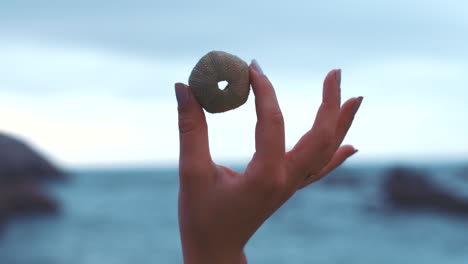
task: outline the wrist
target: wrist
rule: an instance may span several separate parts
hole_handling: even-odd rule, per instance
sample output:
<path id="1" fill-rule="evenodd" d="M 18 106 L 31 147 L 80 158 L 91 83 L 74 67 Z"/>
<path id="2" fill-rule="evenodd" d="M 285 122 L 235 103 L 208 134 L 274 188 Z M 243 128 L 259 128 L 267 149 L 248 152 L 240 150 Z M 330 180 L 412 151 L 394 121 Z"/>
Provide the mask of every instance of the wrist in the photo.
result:
<path id="1" fill-rule="evenodd" d="M 247 264 L 247 260 L 245 254 L 243 250 L 233 250 L 226 248 L 215 247 L 211 248 L 201 248 L 197 244 L 193 245 L 183 245 L 183 252 L 184 264 L 217 264 L 221 263 L 226 264 Z"/>

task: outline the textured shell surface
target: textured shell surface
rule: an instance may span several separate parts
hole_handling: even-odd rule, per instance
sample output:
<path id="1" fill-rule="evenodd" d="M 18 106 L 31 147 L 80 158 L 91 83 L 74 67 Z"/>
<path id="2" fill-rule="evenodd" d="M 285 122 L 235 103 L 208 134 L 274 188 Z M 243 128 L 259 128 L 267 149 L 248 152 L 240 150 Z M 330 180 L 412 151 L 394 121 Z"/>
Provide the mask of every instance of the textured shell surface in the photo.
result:
<path id="1" fill-rule="evenodd" d="M 195 97 L 204 109 L 211 113 L 218 113 L 227 111 L 239 107 L 247 101 L 250 90 L 249 70 L 246 62 L 234 55 L 221 51 L 211 51 L 200 59 L 193 69 L 189 79 L 189 84 Z M 225 89 L 220 89 L 218 84 L 221 80 L 229 82 Z"/>

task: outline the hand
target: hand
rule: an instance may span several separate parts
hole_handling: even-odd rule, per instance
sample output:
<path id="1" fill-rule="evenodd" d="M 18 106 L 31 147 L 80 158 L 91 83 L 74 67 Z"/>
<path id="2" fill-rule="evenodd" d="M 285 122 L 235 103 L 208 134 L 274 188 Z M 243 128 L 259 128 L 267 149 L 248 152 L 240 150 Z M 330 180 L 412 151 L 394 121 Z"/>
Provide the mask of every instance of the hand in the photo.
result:
<path id="1" fill-rule="evenodd" d="M 250 80 L 255 97 L 257 119 L 256 132 L 256 152 L 243 174 L 214 163 L 210 155 L 206 120 L 203 110 L 195 99 L 188 86 L 180 83 L 175 84 L 179 108 L 180 152 L 179 170 L 180 180 L 179 203 L 179 223 L 185 263 L 213 263 L 234 264 L 247 263 L 243 250 L 247 242 L 265 220 L 269 217 L 298 190 L 320 179 L 343 162 L 357 151 L 350 145 L 340 146 L 362 101 L 362 97 L 352 98 L 340 106 L 340 88 L 341 74 L 340 70 L 333 70 L 326 77 L 323 88 L 323 100 L 312 127 L 289 152 L 285 152 L 285 137 L 283 117 L 272 85 L 254 60 L 249 67 Z"/>

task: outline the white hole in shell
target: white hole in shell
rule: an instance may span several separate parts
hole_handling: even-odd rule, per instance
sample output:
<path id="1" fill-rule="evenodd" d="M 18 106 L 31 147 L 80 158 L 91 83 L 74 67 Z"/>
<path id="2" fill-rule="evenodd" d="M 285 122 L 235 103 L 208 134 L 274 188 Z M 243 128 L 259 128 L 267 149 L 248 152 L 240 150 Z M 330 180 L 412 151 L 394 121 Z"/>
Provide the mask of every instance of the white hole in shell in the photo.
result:
<path id="1" fill-rule="evenodd" d="M 227 81 L 219 81 L 218 84 L 218 88 L 221 90 L 223 90 L 227 87 L 228 83 Z"/>

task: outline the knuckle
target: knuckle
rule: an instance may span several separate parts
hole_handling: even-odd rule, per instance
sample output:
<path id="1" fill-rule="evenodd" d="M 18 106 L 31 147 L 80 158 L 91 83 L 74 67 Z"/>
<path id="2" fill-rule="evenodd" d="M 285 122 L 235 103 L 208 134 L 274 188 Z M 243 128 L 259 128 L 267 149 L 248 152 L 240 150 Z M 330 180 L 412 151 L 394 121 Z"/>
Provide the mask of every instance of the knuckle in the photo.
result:
<path id="1" fill-rule="evenodd" d="M 183 134 L 191 133 L 193 131 L 197 129 L 200 125 L 198 121 L 196 119 L 189 116 L 187 116 L 179 115 L 178 124 L 180 133 Z"/>
<path id="2" fill-rule="evenodd" d="M 181 160 L 179 166 L 178 170 L 179 176 L 183 179 L 191 179 L 196 180 L 200 179 L 215 170 L 214 167 L 215 165 L 210 161 L 204 161 L 196 160 L 198 161 L 190 160 Z"/>
<path id="3" fill-rule="evenodd" d="M 286 177 L 274 177 L 276 178 L 272 179 L 270 186 L 272 191 L 277 192 L 282 192 L 287 186 L 287 184 Z"/>
<path id="4" fill-rule="evenodd" d="M 328 129 L 324 129 L 321 131 L 319 131 L 319 135 L 318 146 L 321 152 L 322 151 L 326 151 L 330 149 L 334 144 L 335 139 L 335 135 L 333 131 Z"/>
<path id="5" fill-rule="evenodd" d="M 296 178 L 301 176 L 298 175 L 303 175 L 307 173 L 308 169 L 308 164 L 303 164 L 303 162 L 299 162 L 297 158 L 293 158 L 296 156 L 291 156 L 291 155 L 287 158 L 286 162 L 288 174 L 292 175 Z"/>
<path id="6" fill-rule="evenodd" d="M 342 135 L 346 135 L 346 134 L 351 126 L 353 122 L 354 118 L 355 117 L 352 116 L 348 117 L 344 117 L 343 120 L 339 120 L 341 121 L 338 125 L 338 129 Z"/>
<path id="7" fill-rule="evenodd" d="M 277 110 L 278 111 L 273 112 L 270 117 L 270 121 L 273 125 L 277 127 L 281 127 L 284 126 L 284 119 L 281 111 Z"/>
<path id="8" fill-rule="evenodd" d="M 255 171 L 256 176 L 251 178 L 254 182 L 252 186 L 256 186 L 257 190 L 264 195 L 269 197 L 271 196 L 275 196 L 283 191 L 287 188 L 287 180 L 285 176 L 281 173 L 279 173 L 276 167 L 274 169 L 270 168 L 266 168 L 263 166 L 260 167 Z"/>
<path id="9" fill-rule="evenodd" d="M 181 178 L 185 178 L 189 175 L 192 174 L 193 169 L 192 171 L 189 167 L 185 166 L 180 166 L 179 169 L 179 175 Z"/>
<path id="10" fill-rule="evenodd" d="M 269 193 L 273 195 L 278 195 L 276 194 L 281 193 L 286 189 L 287 189 L 288 184 L 287 177 L 286 178 L 284 174 L 273 173 L 275 174 L 270 174 L 264 182 L 264 188 L 267 194 L 268 193 Z"/>

